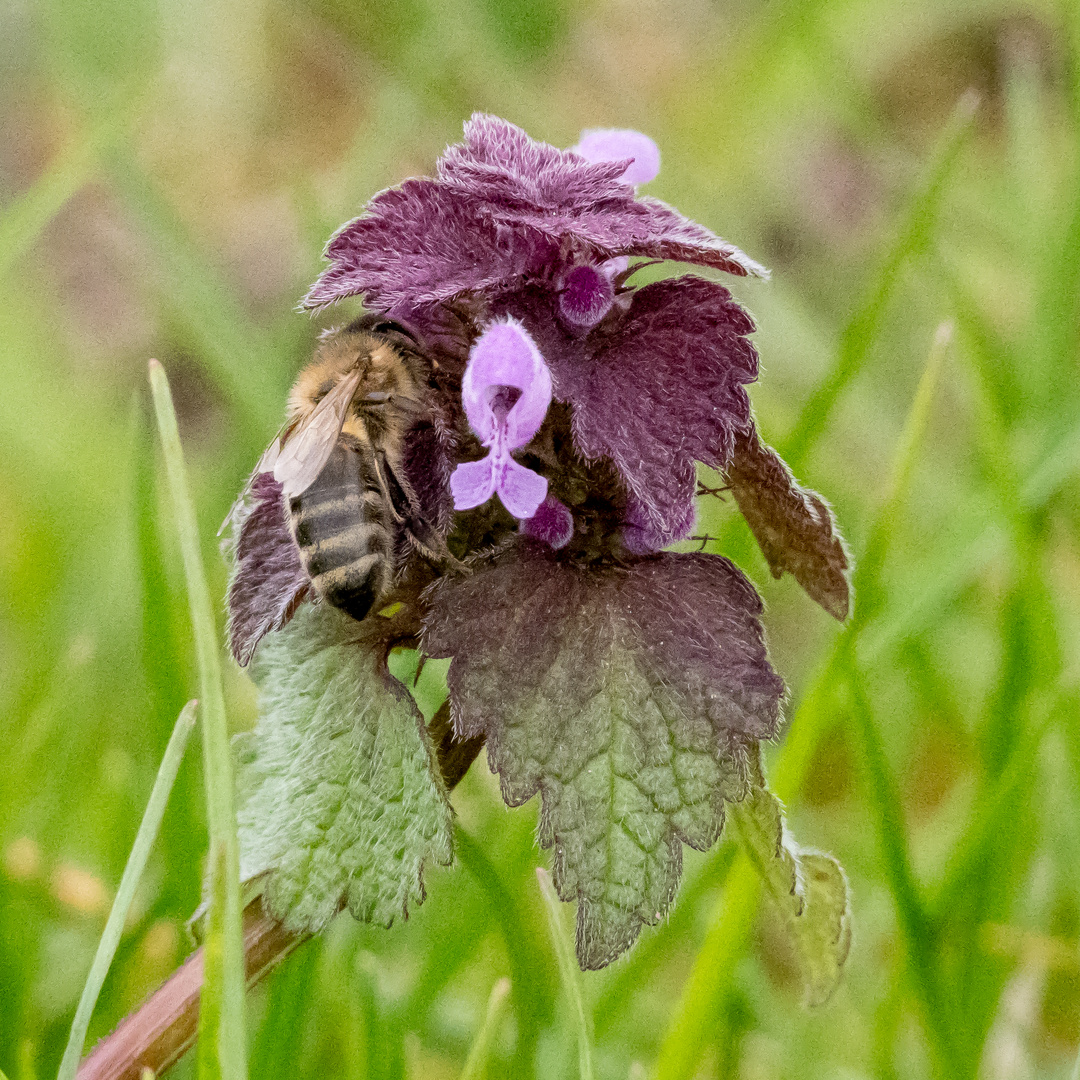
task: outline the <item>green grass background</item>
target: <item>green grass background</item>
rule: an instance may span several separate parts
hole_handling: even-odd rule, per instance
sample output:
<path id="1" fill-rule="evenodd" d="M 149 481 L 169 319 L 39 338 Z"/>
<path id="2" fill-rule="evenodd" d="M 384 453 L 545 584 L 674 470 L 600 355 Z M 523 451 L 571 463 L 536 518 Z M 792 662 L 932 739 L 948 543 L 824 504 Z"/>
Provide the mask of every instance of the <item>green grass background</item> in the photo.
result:
<path id="1" fill-rule="evenodd" d="M 762 589 L 774 662 L 790 684 L 789 733 L 769 756 L 797 838 L 837 854 L 850 875 L 856 935 L 844 987 L 823 1010 L 803 1010 L 794 959 L 767 904 L 758 905 L 727 840 L 707 856 L 687 852 L 685 888 L 669 924 L 646 932 L 629 958 L 581 980 L 597 1078 L 1070 1077 L 1080 1038 L 1080 353 L 1080 11 L 1073 0 L 668 0 L 664 2 L 207 0 L 0 0 L 0 1068 L 13 1080 L 55 1076 L 71 1018 L 174 720 L 198 684 L 179 554 L 145 384 L 146 358 L 160 357 L 173 384 L 214 595 L 225 587 L 214 531 L 281 416 L 285 393 L 320 329 L 348 316 L 295 314 L 327 236 L 381 187 L 430 168 L 473 109 L 493 111 L 564 147 L 586 126 L 636 126 L 659 141 L 664 166 L 650 189 L 774 268 L 773 281 L 731 286 L 757 317 L 764 378 L 752 393 L 762 430 L 833 504 L 860 562 L 858 616 L 844 632 L 788 579 L 776 583 L 730 504 L 703 504 L 700 526 Z M 536 879 L 535 805 L 507 812 L 482 759 L 453 796 L 464 838 L 455 869 L 430 869 L 426 905 L 388 933 L 340 919 L 321 940 L 303 947 L 248 1000 L 253 1078 L 452 1078 L 460 1074 L 499 978 L 515 985 L 490 1044 L 490 1077 L 523 1066 L 544 1080 L 578 1075 L 574 1011 L 560 978 Z M 192 740 L 89 1034 L 100 1038 L 183 958 L 207 845 L 201 760 Z M 230 726 L 251 727 L 255 701 L 246 677 L 225 667 Z M 948 319 L 954 334 L 912 414 L 937 327 Z M 958 102 L 969 88 L 980 94 L 973 119 Z"/>

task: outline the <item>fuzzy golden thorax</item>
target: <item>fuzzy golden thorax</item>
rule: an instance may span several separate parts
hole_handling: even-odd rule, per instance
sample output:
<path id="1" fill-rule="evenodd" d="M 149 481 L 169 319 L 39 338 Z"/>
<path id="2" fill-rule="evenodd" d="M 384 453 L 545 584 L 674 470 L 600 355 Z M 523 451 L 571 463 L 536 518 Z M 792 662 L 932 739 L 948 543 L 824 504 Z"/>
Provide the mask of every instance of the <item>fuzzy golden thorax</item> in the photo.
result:
<path id="1" fill-rule="evenodd" d="M 292 425 L 304 422 L 328 393 L 343 379 L 360 370 L 360 377 L 341 430 L 361 442 L 376 441 L 387 432 L 402 434 L 421 409 L 424 395 L 424 375 L 420 358 L 397 348 L 380 335 L 361 329 L 346 327 L 324 332 L 312 362 L 299 375 L 289 395 L 288 416 Z"/>

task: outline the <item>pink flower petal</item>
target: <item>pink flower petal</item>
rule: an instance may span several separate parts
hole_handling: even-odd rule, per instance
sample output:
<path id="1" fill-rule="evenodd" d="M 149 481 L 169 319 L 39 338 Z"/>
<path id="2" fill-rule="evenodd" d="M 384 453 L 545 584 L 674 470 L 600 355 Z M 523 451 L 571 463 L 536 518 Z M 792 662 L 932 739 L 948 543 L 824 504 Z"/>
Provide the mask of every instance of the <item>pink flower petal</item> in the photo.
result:
<path id="1" fill-rule="evenodd" d="M 522 446 L 530 440 L 542 424 L 552 397 L 552 386 L 550 373 L 533 340 L 518 322 L 509 320 L 491 325 L 473 345 L 462 383 L 462 400 L 469 423 L 485 445 L 491 445 L 498 429 L 497 419 L 491 407 L 490 387 L 509 386 L 522 392 L 505 417 L 507 448 L 514 449 Z"/>
<path id="2" fill-rule="evenodd" d="M 637 185 L 649 182 L 658 174 L 660 167 L 660 152 L 655 142 L 643 133 L 626 129 L 590 129 L 582 132 L 579 142 L 572 150 L 590 162 L 633 160 L 621 178 L 629 183 Z"/>
<path id="3" fill-rule="evenodd" d="M 610 279 L 612 279 L 625 271 L 629 265 L 629 258 L 626 256 L 617 256 L 602 262 L 598 268 Z"/>
<path id="4" fill-rule="evenodd" d="M 508 456 L 497 466 L 498 474 L 496 484 L 499 496 L 505 507 L 512 515 L 520 520 L 531 518 L 536 512 L 547 494 L 548 482 L 546 478 L 519 464 Z"/>
<path id="5" fill-rule="evenodd" d="M 495 492 L 496 480 L 493 464 L 493 455 L 489 455 L 480 461 L 459 464 L 450 478 L 451 492 L 453 496 L 455 509 L 466 510 L 480 505 L 487 501 Z"/>
<path id="6" fill-rule="evenodd" d="M 534 515 L 522 523 L 521 533 L 542 541 L 554 549 L 562 548 L 571 540 L 574 529 L 574 521 L 570 511 L 561 501 L 549 495 L 540 505 Z"/>

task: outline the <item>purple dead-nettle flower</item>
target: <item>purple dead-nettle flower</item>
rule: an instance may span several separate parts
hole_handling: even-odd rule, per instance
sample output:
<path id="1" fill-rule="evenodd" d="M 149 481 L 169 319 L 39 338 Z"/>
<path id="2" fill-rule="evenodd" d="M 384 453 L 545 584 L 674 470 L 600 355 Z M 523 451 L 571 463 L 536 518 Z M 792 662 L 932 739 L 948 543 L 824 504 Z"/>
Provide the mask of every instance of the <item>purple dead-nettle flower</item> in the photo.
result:
<path id="1" fill-rule="evenodd" d="M 636 186 L 653 180 L 660 171 L 660 152 L 655 142 L 643 133 L 625 129 L 590 129 L 583 132 L 579 141 L 572 149 L 576 153 L 590 162 L 609 161 L 630 161 L 622 175 L 622 179 Z"/>
<path id="2" fill-rule="evenodd" d="M 531 338 L 518 322 L 510 320 L 490 326 L 474 344 L 462 380 L 462 401 L 470 426 L 490 452 L 482 461 L 461 463 L 449 480 L 456 510 L 467 510 L 481 505 L 497 493 L 504 506 L 516 519 L 532 518 L 547 495 L 548 480 L 514 461 L 510 452 L 526 445 L 542 425 L 553 393 L 550 372 Z"/>
<path id="3" fill-rule="evenodd" d="M 570 542 L 574 531 L 574 520 L 571 512 L 561 501 L 549 495 L 540 505 L 532 517 L 522 522 L 521 531 L 522 535 L 540 540 L 553 549 L 563 548 Z"/>
<path id="4" fill-rule="evenodd" d="M 605 265 L 596 266 L 586 264 L 575 267 L 564 276 L 558 293 L 559 311 L 565 323 L 572 329 L 586 331 L 592 328 L 606 316 L 614 303 L 615 289 L 612 278 L 615 274 L 608 272 Z"/>
<path id="5" fill-rule="evenodd" d="M 549 146 L 497 117 L 475 115 L 430 178 L 415 178 L 380 193 L 328 244 L 329 267 L 305 298 L 311 308 L 359 295 L 373 322 L 409 353 L 419 381 L 398 446 L 371 465 L 362 535 L 395 529 L 393 590 L 361 622 L 306 606 L 311 595 L 278 484 L 260 480 L 238 541 L 230 601 L 234 653 L 263 679 L 269 718 L 255 736 L 271 749 L 251 767 L 252 806 L 276 806 L 283 825 L 252 830 L 251 836 L 299 835 L 312 841 L 303 851 L 258 850 L 244 861 L 281 879 L 266 894 L 288 925 L 318 928 L 305 911 L 390 911 L 415 889 L 422 859 L 443 857 L 450 828 L 445 794 L 485 744 L 509 805 L 541 795 L 540 843 L 553 848 L 554 882 L 564 900 L 578 900 L 578 955 L 583 967 L 603 966 L 664 915 L 678 887 L 682 843 L 705 849 L 719 837 L 728 804 L 750 796 L 760 805 L 759 743 L 778 732 L 783 685 L 767 659 L 756 590 L 734 564 L 719 555 L 661 551 L 694 529 L 698 463 L 720 471 L 777 576 L 788 572 L 838 619 L 849 611 L 848 558 L 825 501 L 802 487 L 758 434 L 746 389 L 759 373 L 751 318 L 721 283 L 690 273 L 636 286 L 633 273 L 646 262 L 675 261 L 741 276 L 766 273 L 736 248 L 660 201 L 636 192 L 659 172 L 659 149 L 640 132 L 587 130 L 572 151 Z M 449 659 L 449 700 L 426 730 L 384 665 L 394 645 Z M 364 818 L 371 793 L 406 785 L 419 811 L 404 815 L 418 826 L 401 842 Z M 376 426 L 392 401 L 359 402 L 357 416 Z M 350 747 L 329 705 L 336 693 L 349 709 Z M 775 856 L 777 810 L 765 832 L 765 861 Z M 376 775 L 386 762 L 397 762 L 402 775 Z M 308 710 L 294 717 L 291 694 Z"/>
<path id="6" fill-rule="evenodd" d="M 756 355 L 746 338 L 754 325 L 721 285 L 695 278 L 692 287 L 666 281 L 635 290 L 628 282 L 631 258 L 682 260 L 744 276 L 765 272 L 743 253 L 657 199 L 637 196 L 633 184 L 652 178 L 659 166 L 659 151 L 648 137 L 632 132 L 586 132 L 576 153 L 531 140 L 522 130 L 495 117 L 475 116 L 466 126 L 466 141 L 445 151 L 433 179 L 414 179 L 374 197 L 363 216 L 341 229 L 327 248 L 332 264 L 308 294 L 307 304 L 318 307 L 352 294 L 444 342 L 455 308 L 465 304 L 484 318 L 501 315 L 519 319 L 538 344 L 552 374 L 556 399 L 573 407 L 572 434 L 577 451 L 585 460 L 610 459 L 635 507 L 632 518 L 638 549 L 657 548 L 687 535 L 692 525 L 695 460 L 723 470 L 739 432 L 749 428 L 749 402 L 741 385 L 756 378 Z"/>

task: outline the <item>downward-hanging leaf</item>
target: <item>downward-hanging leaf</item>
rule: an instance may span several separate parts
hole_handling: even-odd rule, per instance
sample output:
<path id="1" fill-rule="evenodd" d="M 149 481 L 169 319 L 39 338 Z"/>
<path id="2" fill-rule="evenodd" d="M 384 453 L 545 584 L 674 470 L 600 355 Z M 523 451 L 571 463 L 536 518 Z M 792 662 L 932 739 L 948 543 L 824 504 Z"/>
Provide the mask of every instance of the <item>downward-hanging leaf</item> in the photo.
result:
<path id="1" fill-rule="evenodd" d="M 738 434 L 733 455 L 724 474 L 739 507 L 762 549 L 774 577 L 779 578 L 785 572 L 791 573 L 812 599 L 841 622 L 847 619 L 851 604 L 850 559 L 830 508 L 817 493 L 800 485 L 782 458 L 761 440 L 752 422 L 749 430 Z"/>
<path id="2" fill-rule="evenodd" d="M 359 919 L 386 925 L 424 899 L 422 868 L 427 859 L 446 864 L 452 857 L 450 809 L 423 720 L 404 687 L 389 675 L 380 656 L 359 634 L 361 624 L 329 605 L 305 604 L 286 627 L 265 637 L 257 650 L 251 670 L 260 692 L 260 717 L 253 737 L 247 741 L 242 769 L 241 870 L 245 879 L 270 870 L 265 897 L 270 908 L 293 931 L 318 931 L 345 905 Z"/>
<path id="3" fill-rule="evenodd" d="M 796 950 L 803 977 L 806 1003 L 811 1007 L 825 1004 L 838 986 L 851 944 L 850 915 L 846 875 L 836 859 L 826 854 L 801 848 L 786 831 L 782 803 L 766 788 L 759 754 L 753 764 L 750 796 L 732 809 L 732 820 L 743 847 L 763 879 L 765 887 L 774 900 Z"/>

